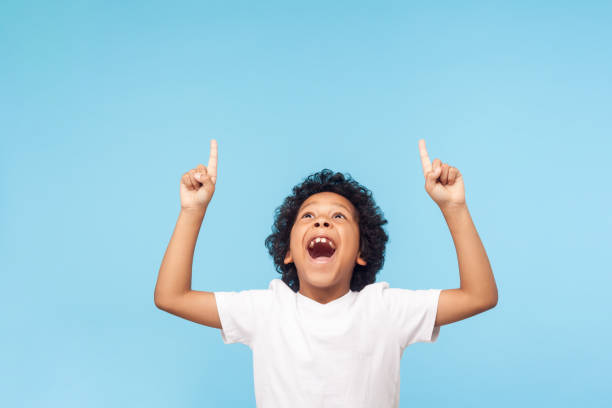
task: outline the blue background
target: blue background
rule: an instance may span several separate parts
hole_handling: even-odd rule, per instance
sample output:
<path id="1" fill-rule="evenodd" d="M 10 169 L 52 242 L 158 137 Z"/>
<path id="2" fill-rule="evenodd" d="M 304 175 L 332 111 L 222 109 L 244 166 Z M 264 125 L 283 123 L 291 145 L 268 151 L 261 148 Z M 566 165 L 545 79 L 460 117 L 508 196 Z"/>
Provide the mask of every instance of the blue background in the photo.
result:
<path id="1" fill-rule="evenodd" d="M 124 406 L 171 407 L 255 406 L 251 352 L 245 344 L 224 345 L 218 331 L 158 310 L 152 301 L 157 274 L 180 210 L 179 185 L 181 174 L 200 163 L 207 165 L 211 137 L 219 142 L 219 179 L 195 249 L 192 289 L 212 291 L 265 288 L 278 275 L 264 246 L 276 208 L 302 178 L 325 167 L 347 173 L 370 189 L 389 222 L 386 265 L 377 278 L 395 287 L 418 289 L 459 287 L 459 273 L 454 245 L 441 212 L 425 191 L 417 139 L 425 138 L 430 156 L 457 167 L 464 176 L 468 206 L 489 257 L 500 293 L 497 308 L 442 328 L 437 343 L 409 346 L 402 359 L 400 406 L 514 407 L 519 406 L 609 406 L 612 332 L 610 306 L 612 217 L 609 161 L 612 144 L 612 7 L 610 2 L 448 2 L 309 2 L 303 4 L 279 2 L 121 2 L 117 1 L 49 2 L 3 1 L 0 7 L 0 116 L 2 317 L 0 394 L 5 407 L 95 407 Z"/>

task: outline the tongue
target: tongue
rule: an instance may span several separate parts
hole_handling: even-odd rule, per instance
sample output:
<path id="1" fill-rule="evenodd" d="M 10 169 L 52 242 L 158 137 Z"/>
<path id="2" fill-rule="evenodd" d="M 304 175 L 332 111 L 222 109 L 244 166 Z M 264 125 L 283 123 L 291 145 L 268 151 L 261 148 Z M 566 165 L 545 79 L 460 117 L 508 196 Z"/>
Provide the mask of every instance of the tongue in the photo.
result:
<path id="1" fill-rule="evenodd" d="M 327 259 L 331 258 L 331 255 L 319 254 L 311 252 L 310 253 L 311 258 L 316 259 Z"/>
<path id="2" fill-rule="evenodd" d="M 326 248 L 321 246 L 315 245 L 313 249 L 309 249 L 309 253 L 312 258 L 315 259 L 327 259 L 332 257 L 334 251 L 330 251 Z"/>

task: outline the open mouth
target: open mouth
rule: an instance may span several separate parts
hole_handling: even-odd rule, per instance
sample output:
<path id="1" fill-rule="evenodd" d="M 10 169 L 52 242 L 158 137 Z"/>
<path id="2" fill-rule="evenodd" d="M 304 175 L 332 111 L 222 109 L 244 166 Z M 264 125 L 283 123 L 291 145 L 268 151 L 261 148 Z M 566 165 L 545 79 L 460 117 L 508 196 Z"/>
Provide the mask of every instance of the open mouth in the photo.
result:
<path id="1" fill-rule="evenodd" d="M 309 243 L 307 247 L 308 252 L 311 258 L 317 262 L 327 262 L 331 260 L 336 250 L 336 246 L 330 238 L 320 236 L 312 239 Z"/>

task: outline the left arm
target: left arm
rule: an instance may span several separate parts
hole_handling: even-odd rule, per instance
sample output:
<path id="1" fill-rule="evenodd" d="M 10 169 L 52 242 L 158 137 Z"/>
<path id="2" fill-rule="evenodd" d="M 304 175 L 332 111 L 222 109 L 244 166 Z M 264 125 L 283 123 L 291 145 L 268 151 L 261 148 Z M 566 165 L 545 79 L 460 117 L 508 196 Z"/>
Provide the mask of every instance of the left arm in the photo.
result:
<path id="1" fill-rule="evenodd" d="M 471 218 L 466 204 L 454 207 L 446 207 L 441 209 L 453 238 L 458 260 L 460 279 L 460 289 L 446 289 L 441 291 L 439 300 L 435 326 L 440 326 L 462 320 L 492 308 L 497 304 L 498 298 L 497 288 L 488 257 Z"/>
<path id="2" fill-rule="evenodd" d="M 497 304 L 498 298 L 497 288 L 488 257 L 471 218 L 465 200 L 465 190 L 462 176 L 458 169 L 436 159 L 431 163 L 426 149 L 424 140 L 419 140 L 419 150 L 425 178 L 425 189 L 441 210 L 449 227 L 455 246 L 458 259 L 460 278 L 460 288 L 442 290 L 439 298 L 435 326 L 439 326 L 462 320 L 492 308 Z"/>

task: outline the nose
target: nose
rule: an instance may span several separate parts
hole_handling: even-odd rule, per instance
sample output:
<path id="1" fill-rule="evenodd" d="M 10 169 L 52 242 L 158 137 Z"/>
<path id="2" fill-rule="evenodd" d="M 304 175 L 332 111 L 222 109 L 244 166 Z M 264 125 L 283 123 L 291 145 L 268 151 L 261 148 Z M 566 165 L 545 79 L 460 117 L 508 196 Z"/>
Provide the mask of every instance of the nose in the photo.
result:
<path id="1" fill-rule="evenodd" d="M 314 225 L 316 226 L 314 227 L 320 227 L 321 225 L 322 224 L 318 221 L 316 221 Z M 325 227 L 329 227 L 331 225 L 326 221 L 324 221 L 323 224 Z"/>

